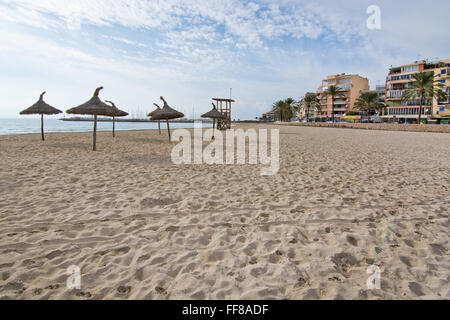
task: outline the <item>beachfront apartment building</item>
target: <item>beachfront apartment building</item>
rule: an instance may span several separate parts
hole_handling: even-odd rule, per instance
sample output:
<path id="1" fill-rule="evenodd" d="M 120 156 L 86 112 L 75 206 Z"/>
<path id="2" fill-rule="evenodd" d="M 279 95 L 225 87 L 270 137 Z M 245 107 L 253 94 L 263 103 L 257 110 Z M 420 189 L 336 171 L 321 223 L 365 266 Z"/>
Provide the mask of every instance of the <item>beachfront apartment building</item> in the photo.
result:
<path id="1" fill-rule="evenodd" d="M 386 79 L 386 103 L 387 107 L 386 114 L 383 118 L 390 120 L 396 119 L 405 122 L 413 122 L 418 120 L 420 104 L 419 98 L 410 99 L 406 101 L 402 101 L 402 96 L 405 89 L 414 86 L 414 80 L 412 75 L 420 72 L 433 71 L 440 83 L 444 84 L 444 90 L 450 95 L 450 59 L 445 59 L 432 62 L 423 60 L 397 67 L 391 67 L 388 75 Z M 426 101 L 422 111 L 422 119 L 450 119 L 450 97 L 444 101 L 440 101 L 433 99 L 432 103 Z"/>
<path id="2" fill-rule="evenodd" d="M 264 113 L 260 119 L 258 120 L 262 121 L 267 122 L 272 122 L 276 121 L 276 116 L 274 111 L 271 111 Z"/>
<path id="3" fill-rule="evenodd" d="M 335 118 L 339 118 L 349 111 L 354 110 L 355 101 L 359 98 L 361 92 L 370 89 L 368 79 L 356 74 L 349 75 L 344 73 L 336 75 L 331 75 L 321 81 L 322 83 L 317 92 L 318 97 L 321 103 L 321 111 L 316 112 L 316 118 L 332 118 L 332 101 L 331 97 L 325 97 L 323 93 L 330 85 L 335 85 L 344 90 L 345 90 L 345 97 L 335 99 L 334 104 L 335 104 L 334 113 Z"/>
<path id="4" fill-rule="evenodd" d="M 297 111 L 297 117 L 300 119 L 307 119 L 305 118 L 311 119 L 315 118 L 316 114 L 316 106 L 311 106 L 308 110 L 305 106 L 301 105 L 303 106 Z M 308 92 L 303 96 L 310 95 L 316 95 L 316 93 L 312 92 Z"/>
<path id="5" fill-rule="evenodd" d="M 383 85 L 376 85 L 376 88 L 373 90 L 365 90 L 361 91 L 360 95 L 367 92 L 373 92 L 377 94 L 379 99 L 384 103 L 385 103 L 386 97 L 386 87 Z M 383 115 L 385 111 L 386 110 L 383 110 Z"/>

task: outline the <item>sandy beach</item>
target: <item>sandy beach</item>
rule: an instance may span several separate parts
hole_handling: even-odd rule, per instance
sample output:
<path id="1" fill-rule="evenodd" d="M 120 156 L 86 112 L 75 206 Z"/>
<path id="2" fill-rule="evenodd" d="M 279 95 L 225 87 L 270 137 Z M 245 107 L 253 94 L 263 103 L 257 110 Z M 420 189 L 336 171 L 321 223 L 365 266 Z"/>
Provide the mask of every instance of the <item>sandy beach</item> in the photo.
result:
<path id="1" fill-rule="evenodd" d="M 449 215 L 450 209 L 450 133 L 401 132 L 267 125 L 238 125 L 242 128 L 280 129 L 280 170 L 276 176 L 260 176 L 261 165 L 173 165 L 170 156 L 173 145 L 167 144 L 167 131 L 160 136 L 157 131 L 120 131 L 114 140 L 110 132 L 98 132 L 97 152 L 92 152 L 92 133 L 67 133 L 47 134 L 45 142 L 40 141 L 40 134 L 0 136 L 0 298 L 21 299 L 444 299 L 450 299 Z M 81 289 L 67 290 L 67 268 L 74 264 L 81 269 Z M 367 289 L 367 268 L 373 264 L 381 269 L 381 289 Z"/>

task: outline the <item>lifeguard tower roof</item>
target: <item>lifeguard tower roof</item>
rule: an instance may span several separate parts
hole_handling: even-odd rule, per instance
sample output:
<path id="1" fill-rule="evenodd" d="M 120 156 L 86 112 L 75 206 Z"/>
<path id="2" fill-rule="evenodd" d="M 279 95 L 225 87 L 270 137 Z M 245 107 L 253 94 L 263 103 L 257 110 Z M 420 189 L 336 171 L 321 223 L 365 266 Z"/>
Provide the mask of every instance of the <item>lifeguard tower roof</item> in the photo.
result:
<path id="1" fill-rule="evenodd" d="M 230 102 L 234 102 L 236 101 L 232 99 L 220 98 L 212 98 L 212 100 L 217 101 Z"/>

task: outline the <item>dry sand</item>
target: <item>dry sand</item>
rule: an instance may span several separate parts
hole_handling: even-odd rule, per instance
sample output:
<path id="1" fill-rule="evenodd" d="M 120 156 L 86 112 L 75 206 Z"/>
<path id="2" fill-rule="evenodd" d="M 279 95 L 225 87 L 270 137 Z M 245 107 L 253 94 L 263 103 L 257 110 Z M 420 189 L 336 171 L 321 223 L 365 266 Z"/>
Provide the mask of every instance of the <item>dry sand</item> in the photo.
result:
<path id="1" fill-rule="evenodd" d="M 279 125 L 298 126 L 316 127 L 341 128 L 346 128 L 370 130 L 379 130 L 398 131 L 421 132 L 449 133 L 450 133 L 450 125 L 444 124 L 439 125 L 427 124 L 428 125 L 420 124 L 408 124 L 386 123 L 357 123 L 337 122 L 333 123 L 325 122 L 310 122 L 306 123 L 300 122 L 275 122 Z"/>
<path id="2" fill-rule="evenodd" d="M 373 131 L 303 127 L 269 126 L 280 129 L 280 172 L 274 176 L 260 177 L 260 166 L 246 165 L 172 165 L 166 132 L 160 137 L 156 131 L 118 132 L 115 141 L 108 132 L 98 134 L 98 152 L 91 152 L 91 133 L 47 134 L 47 141 L 41 142 L 38 135 L 0 136 L 0 297 L 18 299 L 369 299 L 450 299 L 449 217 L 450 205 L 450 134 Z M 381 290 L 368 290 L 366 284 L 368 263 L 374 263 L 381 268 Z M 66 268 L 77 264 L 81 269 L 81 290 L 68 290 Z"/>

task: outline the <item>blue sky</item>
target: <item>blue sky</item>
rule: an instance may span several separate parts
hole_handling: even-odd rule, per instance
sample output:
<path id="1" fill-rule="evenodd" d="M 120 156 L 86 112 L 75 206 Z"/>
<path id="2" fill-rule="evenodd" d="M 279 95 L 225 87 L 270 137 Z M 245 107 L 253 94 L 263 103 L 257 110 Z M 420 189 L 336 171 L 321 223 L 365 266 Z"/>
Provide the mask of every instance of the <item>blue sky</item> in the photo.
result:
<path id="1" fill-rule="evenodd" d="M 113 101 L 132 115 L 142 116 L 153 109 L 152 105 L 162 94 L 172 107 L 182 111 L 189 117 L 209 111 L 212 97 L 228 97 L 232 87 L 234 100 L 233 119 L 253 119 L 269 109 L 274 100 L 289 97 L 299 99 L 305 92 L 316 91 L 322 78 L 337 73 L 357 73 L 368 78 L 372 87 L 383 83 L 390 65 L 406 64 L 421 59 L 450 58 L 449 26 L 450 2 L 446 0 L 417 1 L 314 0 L 248 1 L 225 0 L 219 1 L 170 0 L 162 1 L 122 0 L 0 0 L 0 75 L 1 117 L 18 117 L 18 112 L 36 101 L 42 91 L 47 90 L 46 101 L 50 104 L 64 110 L 88 100 L 97 86 L 105 86 L 100 98 Z M 370 4 L 381 8 L 381 30 L 370 30 L 365 26 L 369 16 L 365 11 Z"/>

